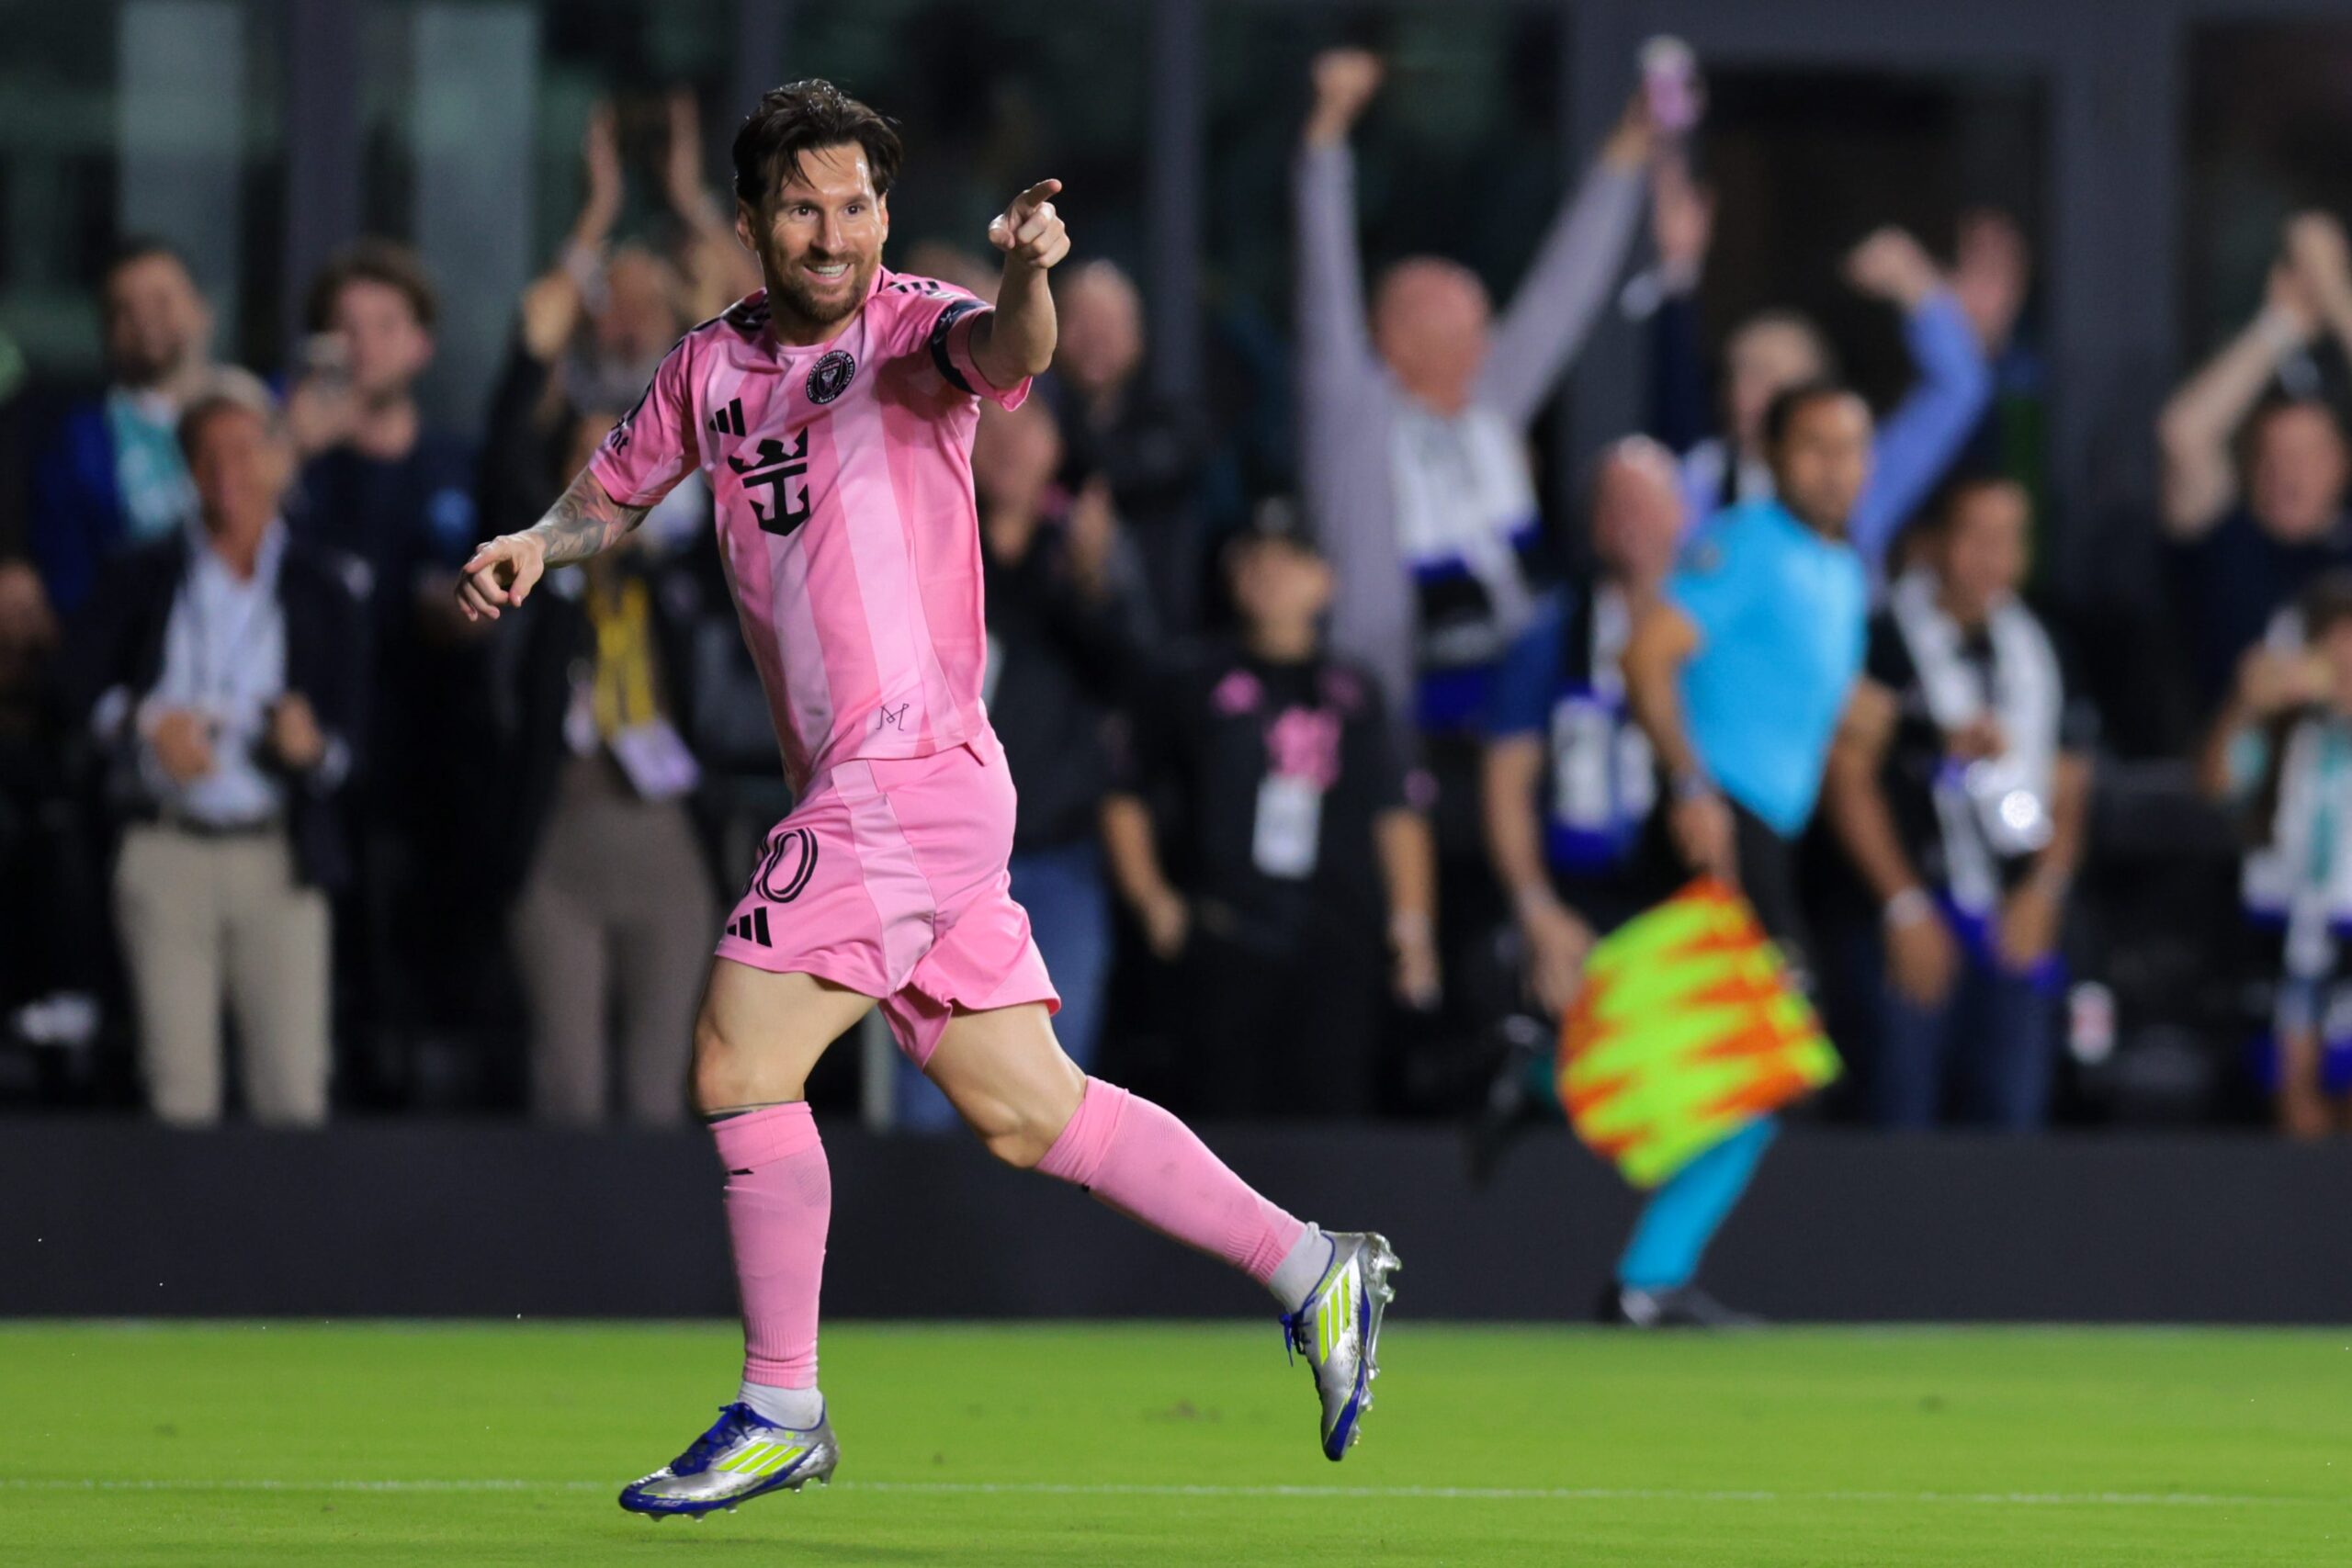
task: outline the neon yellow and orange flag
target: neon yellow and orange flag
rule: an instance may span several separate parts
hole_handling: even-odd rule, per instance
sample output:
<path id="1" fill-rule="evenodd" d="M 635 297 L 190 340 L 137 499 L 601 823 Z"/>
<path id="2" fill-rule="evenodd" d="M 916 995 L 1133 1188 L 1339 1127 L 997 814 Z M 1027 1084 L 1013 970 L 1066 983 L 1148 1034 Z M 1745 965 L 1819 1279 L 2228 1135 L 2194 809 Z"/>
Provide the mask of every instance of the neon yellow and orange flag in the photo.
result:
<path id="1" fill-rule="evenodd" d="M 1584 988 L 1563 1023 L 1559 1060 L 1561 1101 L 1578 1137 L 1636 1187 L 1653 1188 L 1740 1127 L 1830 1082 L 1841 1067 L 1817 1018 L 1746 901 L 1724 885 L 1703 877 L 1597 942 L 1588 961 Z"/>

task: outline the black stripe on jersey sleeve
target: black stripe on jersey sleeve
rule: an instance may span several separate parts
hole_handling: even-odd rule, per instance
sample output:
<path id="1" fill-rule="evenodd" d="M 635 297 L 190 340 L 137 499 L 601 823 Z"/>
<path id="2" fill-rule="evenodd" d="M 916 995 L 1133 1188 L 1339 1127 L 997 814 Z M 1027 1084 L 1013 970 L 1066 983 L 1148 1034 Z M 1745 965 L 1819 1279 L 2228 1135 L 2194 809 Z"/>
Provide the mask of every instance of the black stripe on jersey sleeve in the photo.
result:
<path id="1" fill-rule="evenodd" d="M 977 390 L 954 364 L 947 351 L 947 334 L 955 323 L 969 313 L 987 308 L 978 300 L 969 298 L 959 298 L 949 303 L 936 319 L 929 335 L 930 351 L 936 367 L 944 379 L 966 394 L 978 396 Z"/>

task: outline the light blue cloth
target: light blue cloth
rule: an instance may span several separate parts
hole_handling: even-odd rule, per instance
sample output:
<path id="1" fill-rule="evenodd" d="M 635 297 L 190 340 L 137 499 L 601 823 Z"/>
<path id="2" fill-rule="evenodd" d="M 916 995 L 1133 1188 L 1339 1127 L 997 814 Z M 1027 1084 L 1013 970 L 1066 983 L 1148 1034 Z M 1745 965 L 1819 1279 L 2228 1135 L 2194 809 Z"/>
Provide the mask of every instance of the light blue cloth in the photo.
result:
<path id="1" fill-rule="evenodd" d="M 1994 380 L 1967 316 L 1948 289 L 1928 294 L 1905 321 L 1905 337 L 1918 379 L 1896 408 L 1878 425 L 1872 446 L 1871 473 L 1849 521 L 1849 536 L 1872 574 L 1883 572 L 1886 549 L 1967 446 L 1991 400 Z M 1730 447 L 1723 439 L 1713 438 L 1698 443 L 1679 460 L 1687 514 L 1694 523 L 1711 516 L 1724 503 Z M 1772 478 L 1761 460 L 1744 463 L 1728 490 L 1736 505 L 1768 498 L 1772 494 Z"/>
<path id="2" fill-rule="evenodd" d="M 1727 508 L 1692 536 L 1665 592 L 1696 625 L 1702 642 L 1679 680 L 1687 731 L 1704 768 L 1723 791 L 1785 838 L 1798 835 L 1811 817 L 1832 739 L 1861 666 L 1865 649 L 1868 587 L 1861 561 L 1850 547 L 1815 534 L 1774 500 Z"/>
<path id="3" fill-rule="evenodd" d="M 285 525 L 272 522 L 249 580 L 237 577 L 201 531 L 193 527 L 188 566 L 165 626 L 162 675 L 142 704 L 144 709 L 180 708 L 196 711 L 210 724 L 214 771 L 184 785 L 173 782 L 148 748 L 141 750 L 141 773 L 156 802 L 170 813 L 218 827 L 260 822 L 283 812 L 285 785 L 261 761 L 271 707 L 286 692 L 286 626 L 277 596 L 278 573 L 288 544 Z"/>
<path id="4" fill-rule="evenodd" d="M 1694 1158 L 1653 1193 L 1637 1222 L 1617 1268 L 1618 1283 L 1632 1290 L 1660 1291 L 1680 1288 L 1695 1278 L 1707 1246 L 1747 1189 L 1762 1155 L 1777 1133 L 1777 1122 L 1770 1116 L 1754 1121 Z"/>
<path id="5" fill-rule="evenodd" d="M 160 393 L 136 393 L 119 387 L 108 390 L 102 406 L 115 457 L 116 479 L 124 520 L 124 541 L 136 542 L 160 537 L 195 517 L 197 497 L 176 436 L 176 406 Z"/>

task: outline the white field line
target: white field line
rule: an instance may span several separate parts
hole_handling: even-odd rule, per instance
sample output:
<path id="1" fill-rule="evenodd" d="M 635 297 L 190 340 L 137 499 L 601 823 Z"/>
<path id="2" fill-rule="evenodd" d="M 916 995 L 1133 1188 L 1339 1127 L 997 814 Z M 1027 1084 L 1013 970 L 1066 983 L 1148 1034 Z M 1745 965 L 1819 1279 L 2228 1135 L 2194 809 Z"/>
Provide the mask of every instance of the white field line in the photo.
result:
<path id="1" fill-rule="evenodd" d="M 2307 1505 L 2340 1506 L 2340 1502 L 2313 1497 L 2185 1493 L 2078 1492 L 2074 1493 L 1634 1488 L 1583 1488 L 910 1482 L 843 1481 L 841 1489 L 892 1494 L 1260 1499 L 1369 1499 L 1498 1501 L 1909 1505 L 2092 1507 L 2235 1507 Z M 541 1492 L 605 1493 L 618 1490 L 614 1482 L 466 1479 L 343 1480 L 0 1478 L 0 1490 L 40 1492 L 496 1494 Z"/>

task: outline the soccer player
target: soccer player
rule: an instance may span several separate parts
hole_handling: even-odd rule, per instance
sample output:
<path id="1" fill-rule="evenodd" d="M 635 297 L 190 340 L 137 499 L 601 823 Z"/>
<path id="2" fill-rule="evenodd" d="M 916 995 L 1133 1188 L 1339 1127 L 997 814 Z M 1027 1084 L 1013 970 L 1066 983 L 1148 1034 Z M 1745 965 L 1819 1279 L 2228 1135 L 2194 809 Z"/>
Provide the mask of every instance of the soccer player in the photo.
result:
<path id="1" fill-rule="evenodd" d="M 646 395 L 537 526 L 490 541 L 468 565 L 460 598 L 471 615 L 494 617 L 523 600 L 548 567 L 582 561 L 616 540 L 693 468 L 708 479 L 740 620 L 760 671 L 798 804 L 775 829 L 718 945 L 694 1039 L 694 1093 L 718 1144 L 748 1348 L 741 1393 L 678 1459 L 621 1492 L 623 1507 L 652 1516 L 696 1515 L 832 1475 L 840 1451 L 818 1384 L 816 1340 L 831 1179 L 803 1084 L 827 1045 L 879 1002 L 895 1036 L 998 1158 L 1079 1185 L 1115 1210 L 1241 1269 L 1272 1292 L 1320 1394 L 1322 1450 L 1338 1461 L 1359 1434 L 1396 1257 L 1377 1234 L 1320 1232 L 1258 1195 L 1160 1107 L 1082 1074 L 1057 1046 L 1048 1018 L 1058 1001 L 1007 881 L 1015 793 L 979 695 L 986 659 L 980 547 L 968 458 L 981 397 L 1014 407 L 1053 355 L 1057 321 L 1045 274 L 1070 247 L 1048 179 L 1022 193 L 989 229 L 1003 262 L 998 305 L 880 265 L 901 143 L 888 121 L 824 81 L 806 81 L 765 94 L 733 142 L 738 237 L 759 259 L 766 287 L 688 333 L 662 363 Z"/>

